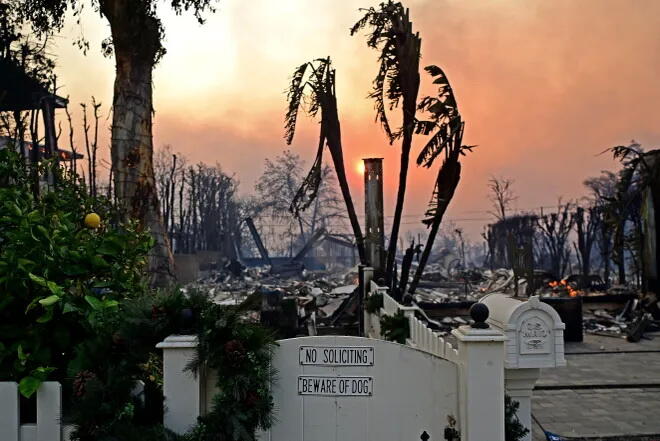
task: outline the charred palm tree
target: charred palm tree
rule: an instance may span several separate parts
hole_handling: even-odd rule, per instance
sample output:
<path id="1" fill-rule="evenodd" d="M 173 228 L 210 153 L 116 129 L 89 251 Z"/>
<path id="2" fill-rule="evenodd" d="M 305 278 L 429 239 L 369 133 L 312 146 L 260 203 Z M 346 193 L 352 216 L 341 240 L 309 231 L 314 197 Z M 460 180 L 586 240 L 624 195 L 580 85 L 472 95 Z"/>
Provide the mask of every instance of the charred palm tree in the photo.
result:
<path id="1" fill-rule="evenodd" d="M 401 152 L 399 181 L 396 204 L 386 260 L 386 276 L 390 278 L 393 272 L 406 189 L 409 160 L 416 123 L 417 99 L 420 81 L 419 66 L 421 40 L 418 33 L 413 32 L 408 10 L 399 2 L 387 1 L 376 8 L 365 9 L 365 15 L 351 28 L 351 36 L 364 28 L 372 29 L 367 39 L 367 46 L 380 50 L 379 60 L 380 66 L 369 97 L 375 100 L 376 118 L 382 125 L 390 144 L 401 137 Z M 401 102 L 402 126 L 396 130 L 392 128 L 388 118 L 386 107 L 392 110 L 398 107 Z"/>
<path id="2" fill-rule="evenodd" d="M 437 158 L 444 156 L 443 162 L 439 170 L 429 208 L 426 213 L 427 217 L 423 222 L 431 229 L 414 276 L 409 289 L 409 293 L 414 293 L 424 271 L 443 217 L 459 183 L 461 170 L 460 157 L 473 148 L 462 144 L 464 129 L 464 123 L 459 112 L 453 90 L 444 72 L 438 66 L 429 66 L 424 69 L 434 78 L 433 83 L 439 86 L 438 97 L 427 96 L 420 101 L 417 109 L 430 114 L 430 120 L 416 122 L 415 133 L 427 134 L 434 133 L 417 158 L 417 165 L 431 167 Z"/>
<path id="3" fill-rule="evenodd" d="M 335 72 L 329 57 L 306 63 L 298 67 L 294 73 L 287 95 L 288 103 L 288 109 L 285 118 L 285 137 L 287 144 L 291 144 L 295 133 L 298 112 L 301 107 L 311 116 L 321 115 L 320 131 L 316 158 L 311 169 L 294 197 L 290 207 L 291 212 L 297 217 L 312 204 L 318 194 L 323 174 L 323 153 L 326 143 L 330 152 L 339 184 L 347 209 L 349 218 L 355 238 L 361 262 L 365 263 L 365 255 L 362 232 L 353 203 L 348 184 L 344 165 L 340 126 L 338 115 L 335 85 Z"/>

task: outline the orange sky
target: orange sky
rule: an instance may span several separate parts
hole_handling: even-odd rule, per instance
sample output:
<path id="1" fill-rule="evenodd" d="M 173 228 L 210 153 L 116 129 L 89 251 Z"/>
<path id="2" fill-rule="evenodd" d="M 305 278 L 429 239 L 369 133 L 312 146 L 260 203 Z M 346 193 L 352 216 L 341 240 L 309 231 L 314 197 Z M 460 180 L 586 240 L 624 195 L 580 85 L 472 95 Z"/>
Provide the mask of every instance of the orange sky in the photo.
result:
<path id="1" fill-rule="evenodd" d="M 466 125 L 465 142 L 480 146 L 464 160 L 463 178 L 448 214 L 476 240 L 488 211 L 486 184 L 490 175 L 513 177 L 519 210 L 557 203 L 557 198 L 572 199 L 583 196 L 582 180 L 616 166 L 608 155 L 595 156 L 609 146 L 626 143 L 634 138 L 648 148 L 660 146 L 660 0 L 413 0 L 407 2 L 415 28 L 422 35 L 422 65 L 438 64 L 445 70 L 455 90 Z M 364 36 L 349 37 L 349 28 L 360 16 L 358 8 L 378 4 L 367 0 L 221 0 L 219 10 L 201 27 L 190 17 L 178 17 L 161 6 L 167 36 L 165 43 L 168 53 L 156 69 L 154 87 L 156 113 L 154 131 L 156 148 L 168 143 L 194 161 L 218 162 L 239 177 L 243 192 L 251 191 L 265 159 L 285 149 L 282 126 L 288 77 L 296 66 L 312 58 L 330 55 L 337 70 L 338 97 L 344 147 L 353 191 L 362 212 L 362 179 L 356 168 L 360 157 L 385 157 L 386 213 L 392 215 L 398 168 L 398 146 L 389 146 L 374 119 L 373 104 L 366 97 L 377 68 L 375 51 L 366 48 Z M 105 21 L 89 11 L 80 28 L 72 25 L 56 41 L 60 94 L 70 95 L 74 111 L 93 94 L 104 103 L 106 113 L 111 100 L 114 64 L 100 55 L 100 41 L 110 34 Z M 407 229 L 414 230 L 430 196 L 435 172 L 411 170 L 405 220 Z M 292 149 L 312 161 L 318 125 L 304 119 Z M 83 31 L 92 46 L 86 57 L 71 45 L 72 37 Z M 424 94 L 432 92 L 424 76 Z"/>

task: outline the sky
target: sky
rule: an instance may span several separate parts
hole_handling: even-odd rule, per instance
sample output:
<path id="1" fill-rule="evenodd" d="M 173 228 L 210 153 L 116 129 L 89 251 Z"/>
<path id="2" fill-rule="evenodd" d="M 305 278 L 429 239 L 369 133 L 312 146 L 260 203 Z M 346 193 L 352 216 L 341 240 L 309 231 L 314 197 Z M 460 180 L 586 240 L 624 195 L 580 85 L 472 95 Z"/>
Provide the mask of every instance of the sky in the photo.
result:
<path id="1" fill-rule="evenodd" d="M 466 124 L 464 143 L 479 146 L 463 160 L 462 178 L 447 217 L 476 241 L 484 225 L 492 220 L 487 185 L 490 176 L 514 179 L 515 209 L 522 211 L 584 197 L 583 179 L 618 166 L 603 149 L 636 140 L 647 149 L 660 147 L 660 0 L 408 0 L 412 22 L 422 39 L 422 66 L 437 64 L 447 73 Z M 286 106 L 285 90 L 295 67 L 314 58 L 330 56 L 337 71 L 337 91 L 346 166 L 359 213 L 363 211 L 361 157 L 384 157 L 386 225 L 393 213 L 399 170 L 400 144 L 389 145 L 375 118 L 373 103 L 367 96 L 378 67 L 376 51 L 366 47 L 364 34 L 350 37 L 349 29 L 361 16 L 359 9 L 379 3 L 366 0 L 220 0 L 216 14 L 207 14 L 207 22 L 200 26 L 192 16 L 176 16 L 162 1 L 158 9 L 166 30 L 166 54 L 154 72 L 154 144 L 157 149 L 168 144 L 194 162 L 220 163 L 224 170 L 239 177 L 243 194 L 250 194 L 266 160 L 288 148 L 312 163 L 318 131 L 317 121 L 301 118 L 299 132 L 289 148 L 283 138 L 283 119 Z M 80 117 L 77 103 L 90 101 L 92 94 L 103 103 L 106 117 L 112 100 L 114 61 L 101 55 L 101 41 L 110 35 L 104 19 L 89 9 L 78 26 L 71 19 L 51 50 L 57 58 L 59 94 L 69 95 L 76 120 Z M 419 222 L 430 198 L 437 170 L 411 167 L 403 228 L 408 231 L 424 230 Z M 91 44 L 85 56 L 71 43 L 81 33 Z M 421 96 L 435 93 L 428 76 L 423 74 Z M 102 145 L 109 144 L 109 130 L 102 130 Z M 416 153 L 426 140 L 420 136 L 412 149 Z"/>

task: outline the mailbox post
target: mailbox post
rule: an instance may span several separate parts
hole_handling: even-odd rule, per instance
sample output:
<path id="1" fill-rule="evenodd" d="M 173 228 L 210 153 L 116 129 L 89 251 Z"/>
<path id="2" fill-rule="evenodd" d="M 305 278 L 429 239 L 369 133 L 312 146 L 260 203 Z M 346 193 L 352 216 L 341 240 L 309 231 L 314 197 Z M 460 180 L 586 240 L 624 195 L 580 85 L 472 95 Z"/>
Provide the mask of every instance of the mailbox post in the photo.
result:
<path id="1" fill-rule="evenodd" d="M 504 360 L 505 374 L 505 390 L 509 396 L 520 404 L 517 415 L 520 421 L 529 431 L 524 441 L 532 441 L 531 400 L 534 386 L 540 375 L 540 369 L 565 366 L 563 333 L 565 326 L 556 311 L 550 306 L 541 302 L 536 295 L 525 302 L 497 293 L 484 296 L 480 301 L 488 306 L 490 315 L 487 321 L 491 326 L 501 331 L 506 337 Z"/>

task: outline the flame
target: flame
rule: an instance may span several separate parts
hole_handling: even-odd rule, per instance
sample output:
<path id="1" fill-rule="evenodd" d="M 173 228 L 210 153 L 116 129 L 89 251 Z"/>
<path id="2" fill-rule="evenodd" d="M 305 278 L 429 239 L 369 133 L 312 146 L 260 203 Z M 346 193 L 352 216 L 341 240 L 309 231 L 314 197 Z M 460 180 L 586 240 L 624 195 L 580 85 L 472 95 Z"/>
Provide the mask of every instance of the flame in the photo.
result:
<path id="1" fill-rule="evenodd" d="M 565 290 L 570 297 L 575 297 L 581 295 L 581 291 L 574 289 L 565 279 L 560 281 L 553 281 L 548 284 L 550 288 L 557 291 L 561 290 Z"/>

